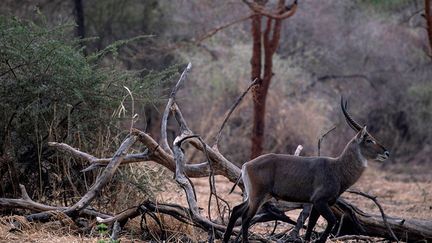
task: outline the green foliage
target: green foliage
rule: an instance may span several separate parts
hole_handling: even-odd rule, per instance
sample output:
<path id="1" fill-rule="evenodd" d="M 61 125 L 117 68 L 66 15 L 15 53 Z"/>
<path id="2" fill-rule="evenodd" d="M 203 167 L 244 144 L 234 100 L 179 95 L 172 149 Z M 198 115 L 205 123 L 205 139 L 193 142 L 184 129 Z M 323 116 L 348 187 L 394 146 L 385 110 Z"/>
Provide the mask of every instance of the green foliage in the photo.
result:
<path id="1" fill-rule="evenodd" d="M 106 224 L 100 223 L 102 224 L 98 224 L 96 228 L 98 232 L 100 235 L 100 237 L 104 237 L 108 236 L 108 226 Z M 106 240 L 104 239 L 100 239 L 96 242 L 101 243 L 120 243 L 120 240 L 114 240 L 110 239 Z"/>
<path id="2" fill-rule="evenodd" d="M 97 225 L 97 230 L 101 236 L 105 236 L 107 234 L 108 230 L 108 226 L 105 224 L 102 223 Z"/>
<path id="3" fill-rule="evenodd" d="M 80 148 L 90 152 L 95 149 L 106 134 L 116 134 L 123 129 L 112 114 L 115 108 L 122 105 L 127 94 L 124 85 L 131 90 L 138 105 L 148 104 L 160 97 L 163 81 L 172 76 L 176 69 L 172 68 L 158 72 L 145 70 L 135 71 L 116 70 L 117 63 L 113 63 L 108 69 L 102 65 L 103 57 L 110 53 L 114 56 L 119 46 L 145 37 L 140 36 L 131 40 L 119 41 L 96 53 L 90 53 L 88 59 L 84 56 L 77 40 L 70 37 L 73 25 L 65 25 L 49 28 L 45 25 L 13 18 L 0 16 L 0 157 L 5 154 L 16 159 L 20 164 L 17 169 L 23 180 L 29 180 L 37 174 L 42 192 L 42 172 L 45 167 L 42 163 L 50 157 L 46 145 L 46 141 L 65 141 L 72 144 L 79 142 Z"/>

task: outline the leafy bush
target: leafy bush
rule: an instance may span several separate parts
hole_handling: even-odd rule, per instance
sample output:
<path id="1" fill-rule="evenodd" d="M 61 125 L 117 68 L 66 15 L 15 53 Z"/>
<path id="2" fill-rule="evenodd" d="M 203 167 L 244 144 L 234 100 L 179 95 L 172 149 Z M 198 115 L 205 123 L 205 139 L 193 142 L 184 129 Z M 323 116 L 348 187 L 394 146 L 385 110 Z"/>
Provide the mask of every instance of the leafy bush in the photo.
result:
<path id="1" fill-rule="evenodd" d="M 116 110 L 115 108 L 123 104 L 127 93 L 123 86 L 128 87 L 134 95 L 135 103 L 141 106 L 155 101 L 160 95 L 164 81 L 176 71 L 173 67 L 157 73 L 145 70 L 137 71 L 116 70 L 115 55 L 111 54 L 110 66 L 101 65 L 108 62 L 102 58 L 116 51 L 119 46 L 128 42 L 121 41 L 109 46 L 101 51 L 84 56 L 80 47 L 80 42 L 71 36 L 73 25 L 67 24 L 48 28 L 43 19 L 37 23 L 4 16 L 0 16 L 0 163 L 1 197 L 13 192 L 17 193 L 17 182 L 26 183 L 30 192 L 37 192 L 39 196 L 43 195 L 45 190 L 55 187 L 60 187 L 64 190 L 74 190 L 75 194 L 83 188 L 85 183 L 83 176 L 78 174 L 83 165 L 81 161 L 67 160 L 51 156 L 54 152 L 46 147 L 48 141 L 66 142 L 94 154 L 107 156 L 113 146 L 113 140 L 122 130 L 122 122 L 114 115 L 125 114 L 125 109 Z M 71 185 L 78 184 L 78 189 Z"/>

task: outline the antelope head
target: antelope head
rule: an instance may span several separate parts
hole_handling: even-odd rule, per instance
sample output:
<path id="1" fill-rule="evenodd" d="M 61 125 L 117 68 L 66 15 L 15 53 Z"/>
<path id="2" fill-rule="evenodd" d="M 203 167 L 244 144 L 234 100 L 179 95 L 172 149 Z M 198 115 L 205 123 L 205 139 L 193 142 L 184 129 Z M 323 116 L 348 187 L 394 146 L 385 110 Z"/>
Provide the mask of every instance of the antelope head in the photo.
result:
<path id="1" fill-rule="evenodd" d="M 341 99 L 341 107 L 347 123 L 353 130 L 357 132 L 355 139 L 355 141 L 358 145 L 360 154 L 367 160 L 374 160 L 382 162 L 389 158 L 390 154 L 388 150 L 375 139 L 367 130 L 366 126 L 362 126 L 357 123 L 349 114 L 346 109 L 347 107 L 347 102 L 344 102 L 342 97 Z"/>

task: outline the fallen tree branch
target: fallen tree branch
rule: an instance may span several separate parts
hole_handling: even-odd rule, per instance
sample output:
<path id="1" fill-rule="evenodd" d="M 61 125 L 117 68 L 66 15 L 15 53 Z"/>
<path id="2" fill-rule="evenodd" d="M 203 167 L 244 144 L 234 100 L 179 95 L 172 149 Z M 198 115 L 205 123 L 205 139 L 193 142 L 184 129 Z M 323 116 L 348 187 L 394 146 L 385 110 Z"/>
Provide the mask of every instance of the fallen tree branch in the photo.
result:
<path id="1" fill-rule="evenodd" d="M 383 220 L 382 215 L 374 215 L 366 213 L 355 206 L 339 198 L 335 205 L 330 207 L 337 218 L 341 218 L 345 213 L 343 224 L 340 231 L 340 236 L 349 235 L 360 235 L 384 238 L 388 240 L 394 240 L 392 235 L 389 232 Z M 409 219 L 405 219 L 393 217 L 387 217 L 387 222 L 397 238 L 402 241 L 428 241 L 432 240 L 432 221 L 428 220 Z"/>
<path id="2" fill-rule="evenodd" d="M 98 217 L 96 219 L 98 223 L 111 224 L 115 222 L 119 222 L 121 227 L 125 225 L 128 220 L 136 217 L 140 215 L 140 213 L 138 209 L 138 207 L 132 207 L 116 215 L 104 218 Z"/>
<path id="3" fill-rule="evenodd" d="M 114 155 L 112 159 L 102 172 L 102 173 L 96 180 L 96 181 L 86 194 L 76 203 L 71 207 L 65 211 L 66 214 L 71 215 L 82 210 L 90 204 L 100 192 L 105 185 L 110 181 L 118 167 L 122 161 L 130 147 L 134 144 L 137 138 L 133 135 L 129 135 L 122 143 Z"/>
<path id="4" fill-rule="evenodd" d="M 344 242 L 350 240 L 359 240 L 369 242 L 376 242 L 376 239 L 374 237 L 359 235 L 344 235 L 346 236 L 335 237 L 337 238 L 332 238 L 329 240 L 334 241 L 342 241 Z"/>
<path id="5" fill-rule="evenodd" d="M 19 185 L 21 192 L 21 198 L 19 199 L 0 198 L 0 208 L 5 209 L 9 208 L 11 209 L 15 209 L 19 208 L 29 210 L 32 212 L 44 212 L 49 211 L 53 212 L 55 211 L 59 212 L 68 209 L 67 207 L 60 207 L 47 205 L 36 202 L 31 199 L 28 194 L 24 186 L 25 185 Z M 86 208 L 81 211 L 80 214 L 82 216 L 91 217 L 108 218 L 112 215 L 101 213 L 92 209 Z M 34 220 L 30 215 L 26 217 L 30 222 Z"/>

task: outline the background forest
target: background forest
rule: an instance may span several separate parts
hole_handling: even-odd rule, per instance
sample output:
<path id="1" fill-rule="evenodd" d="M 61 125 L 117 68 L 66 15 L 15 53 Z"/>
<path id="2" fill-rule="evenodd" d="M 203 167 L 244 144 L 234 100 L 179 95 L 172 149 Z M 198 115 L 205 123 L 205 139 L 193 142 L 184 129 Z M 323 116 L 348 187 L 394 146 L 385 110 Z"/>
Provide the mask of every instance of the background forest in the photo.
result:
<path id="1" fill-rule="evenodd" d="M 86 192 L 98 175 L 97 171 L 84 173 L 79 172 L 88 166 L 88 162 L 50 148 L 47 142 L 63 142 L 101 158 L 111 156 L 129 131 L 131 117 L 136 114 L 134 126 L 148 133 L 157 140 L 160 136 L 160 122 L 170 91 L 188 62 L 194 66 L 176 98 L 191 128 L 209 142 L 216 135 L 228 109 L 251 82 L 252 35 L 250 19 L 226 25 L 248 16 L 250 9 L 240 0 L 216 1 L 204 0 L 77 0 L 73 1 L 43 0 L 3 0 L 0 9 L 0 197 L 16 198 L 21 195 L 19 184 L 24 184 L 30 197 L 36 201 L 67 206 L 72 204 Z M 350 112 L 360 122 L 391 151 L 390 161 L 372 167 L 377 170 L 416 183 L 415 187 L 425 198 L 430 197 L 432 138 L 432 41 L 428 36 L 424 0 L 329 0 L 325 1 L 299 0 L 296 14 L 283 21 L 279 45 L 273 57 L 273 74 L 266 103 L 263 153 L 293 153 L 299 143 L 304 147 L 301 155 L 310 156 L 317 155 L 317 141 L 324 133 L 336 126 L 323 140 L 320 151 L 321 155 L 336 156 L 353 135 L 341 114 L 339 104 L 341 95 L 348 99 Z M 117 210 L 134 205 L 145 199 L 159 199 L 161 191 L 178 190 L 166 169 L 150 164 L 135 164 L 122 167 L 95 203 L 98 207 Z M 253 115 L 252 97 L 249 93 L 231 116 L 223 132 L 219 150 L 238 166 L 250 159 Z M 171 143 L 178 129 L 175 121 L 169 121 L 167 131 Z M 203 154 L 189 153 L 188 160 L 198 162 L 206 158 Z M 428 210 L 415 217 L 430 218 L 432 205 Z M 4 216 L 18 211 L 3 210 Z M 135 147 L 136 152 L 144 147 Z"/>

